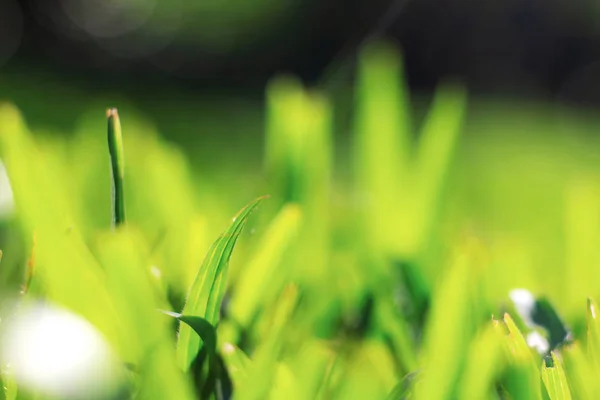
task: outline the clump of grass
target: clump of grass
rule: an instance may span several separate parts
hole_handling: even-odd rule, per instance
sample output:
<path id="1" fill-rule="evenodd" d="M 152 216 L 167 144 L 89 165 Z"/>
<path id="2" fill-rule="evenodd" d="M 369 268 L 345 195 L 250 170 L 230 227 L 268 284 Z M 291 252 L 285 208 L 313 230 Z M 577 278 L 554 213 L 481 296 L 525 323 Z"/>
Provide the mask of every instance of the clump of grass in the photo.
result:
<path id="1" fill-rule="evenodd" d="M 205 222 L 224 210 L 199 208 L 192 200 L 188 171 L 179 154 L 156 135 L 151 135 L 130 115 L 132 129 L 122 133 L 117 109 L 107 111 L 110 164 L 106 165 L 106 143 L 83 137 L 69 142 L 71 156 L 56 154 L 36 141 L 16 108 L 7 104 L 0 105 L 0 155 L 10 176 L 16 207 L 17 233 L 27 240 L 35 232 L 35 267 L 24 272 L 28 289 L 19 300 L 42 299 L 63 307 L 93 323 L 131 372 L 127 385 L 129 397 L 147 399 L 262 399 L 266 398 L 323 399 L 369 398 L 394 399 L 596 399 L 600 394 L 596 375 L 600 370 L 600 341 L 597 305 L 592 299 L 571 298 L 581 312 L 552 303 L 544 296 L 535 297 L 529 306 L 511 305 L 507 292 L 502 302 L 486 293 L 494 266 L 487 249 L 477 237 L 457 237 L 439 251 L 436 240 L 440 209 L 446 198 L 444 190 L 466 109 L 466 95 L 460 87 L 444 85 L 438 90 L 416 140 L 409 119 L 409 100 L 402 80 L 400 57 L 393 48 L 379 44 L 367 47 L 360 58 L 356 96 L 353 191 L 344 195 L 356 200 L 340 221 L 334 217 L 332 107 L 322 92 L 307 89 L 291 78 L 277 79 L 268 89 L 268 125 L 265 146 L 265 172 L 270 199 L 259 197 L 244 206 L 211 245 L 206 239 L 216 230 Z M 79 215 L 90 198 L 101 198 L 95 205 L 112 209 L 113 219 L 104 223 Z M 13 399 L 29 390 L 13 378 L 8 368 L 0 369 L 5 398 Z M 110 178 L 114 192 L 110 198 L 98 182 L 82 184 L 81 176 Z M 582 217 L 571 210 L 573 226 L 569 233 L 569 246 L 575 248 Z M 74 158 L 83 164 L 85 154 L 85 175 L 63 173 Z M 249 225 L 257 229 L 256 240 L 250 241 L 243 228 Z M 579 279 L 589 279 L 587 268 L 578 263 Z M 547 348 L 534 347 L 531 337 L 546 340 Z M 128 155 L 128 169 L 123 162 L 125 149 Z"/>

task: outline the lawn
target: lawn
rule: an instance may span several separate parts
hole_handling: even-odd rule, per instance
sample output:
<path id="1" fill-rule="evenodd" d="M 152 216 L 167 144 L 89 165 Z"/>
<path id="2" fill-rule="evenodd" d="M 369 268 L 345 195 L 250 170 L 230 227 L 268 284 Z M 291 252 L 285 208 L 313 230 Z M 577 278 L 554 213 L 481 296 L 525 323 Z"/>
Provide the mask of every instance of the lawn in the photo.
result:
<path id="1" fill-rule="evenodd" d="M 62 88 L 66 103 L 28 99 L 36 85 L 21 79 L 0 85 L 10 102 L 0 103 L 0 156 L 11 183 L 0 188 L 0 198 L 14 196 L 14 208 L 2 208 L 0 283 L 1 288 L 0 371 L 5 399 L 283 399 L 597 399 L 600 395 L 600 320 L 595 299 L 600 297 L 600 280 L 593 279 L 600 260 L 600 173 L 598 121 L 592 114 L 555 104 L 472 97 L 459 84 L 442 82 L 432 97 L 409 96 L 403 77 L 400 54 L 386 44 L 372 44 L 362 49 L 353 90 L 330 93 L 305 87 L 292 77 L 277 77 L 267 86 L 264 106 L 233 99 L 212 102 L 183 96 L 171 102 L 153 102 L 144 94 L 132 101 L 108 94 L 83 103 L 82 94 Z"/>

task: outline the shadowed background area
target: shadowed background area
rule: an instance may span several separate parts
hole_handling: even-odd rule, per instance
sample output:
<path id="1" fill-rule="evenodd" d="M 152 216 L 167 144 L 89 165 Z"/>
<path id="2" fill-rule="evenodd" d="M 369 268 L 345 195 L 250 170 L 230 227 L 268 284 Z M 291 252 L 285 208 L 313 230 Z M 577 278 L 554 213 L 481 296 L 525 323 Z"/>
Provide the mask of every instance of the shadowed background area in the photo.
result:
<path id="1" fill-rule="evenodd" d="M 403 49 L 410 86 L 415 90 L 431 90 L 440 79 L 449 76 L 458 77 L 477 93 L 514 94 L 595 104 L 599 100 L 600 8 L 592 0 L 475 2 L 470 0 L 447 2 L 439 0 L 378 0 L 374 1 L 310 0 L 195 1 L 185 0 L 2 0 L 0 7 L 0 64 L 5 74 L 29 68 L 65 77 L 76 85 L 118 88 L 122 82 L 135 80 L 136 85 L 161 87 L 167 85 L 194 91 L 212 89 L 256 94 L 261 92 L 268 79 L 280 72 L 292 72 L 309 83 L 335 76 L 338 69 L 353 61 L 359 43 L 370 35 L 383 34 L 394 39 Z"/>

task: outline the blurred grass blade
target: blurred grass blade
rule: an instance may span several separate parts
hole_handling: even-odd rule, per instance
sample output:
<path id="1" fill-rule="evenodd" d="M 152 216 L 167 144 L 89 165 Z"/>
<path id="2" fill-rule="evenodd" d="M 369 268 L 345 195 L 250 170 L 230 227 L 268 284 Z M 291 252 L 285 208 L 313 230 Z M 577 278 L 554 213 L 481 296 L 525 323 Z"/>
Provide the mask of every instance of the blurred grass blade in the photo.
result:
<path id="1" fill-rule="evenodd" d="M 557 357 L 554 352 L 551 354 L 553 366 L 549 367 L 545 363 L 542 366 L 542 379 L 546 387 L 550 400 L 571 400 L 571 395 L 569 389 L 569 387 L 565 373 L 563 369 L 561 360 Z"/>
<path id="2" fill-rule="evenodd" d="M 415 380 L 419 377 L 420 371 L 414 371 L 404 376 L 400 382 L 395 386 L 385 400 L 404 400 L 408 399 Z"/>
<path id="3" fill-rule="evenodd" d="M 598 370 L 595 365 L 586 357 L 579 344 L 567 345 L 562 352 L 564 363 L 564 368 L 572 395 L 572 397 L 578 400 L 595 400 L 600 398 L 600 383 L 598 379 Z"/>
<path id="4" fill-rule="evenodd" d="M 540 371 L 533 352 L 530 348 L 521 332 L 509 314 L 505 312 L 504 317 L 504 321 L 508 330 L 508 334 L 506 341 L 509 357 L 508 383 L 507 388 L 510 394 L 522 398 L 542 399 L 541 380 Z"/>
<path id="5" fill-rule="evenodd" d="M 279 282 L 288 275 L 287 271 L 278 268 L 287 250 L 297 235 L 302 218 L 302 213 L 297 204 L 286 204 L 269 226 L 267 231 L 261 239 L 256 251 L 236 281 L 235 289 L 230 311 L 234 320 L 243 327 L 247 327 L 257 312 L 264 298 L 278 288 L 272 284 L 274 280 Z"/>
<path id="6" fill-rule="evenodd" d="M 161 317 L 155 310 L 164 306 L 166 299 L 160 298 L 152 280 L 150 270 L 144 263 L 146 250 L 141 248 L 143 241 L 131 228 L 123 227 L 119 230 L 100 236 L 98 244 L 98 256 L 106 272 L 113 297 L 120 302 L 120 316 L 128 321 L 127 342 L 138 354 L 133 361 L 140 364 L 141 377 L 140 398 L 151 395 L 160 398 L 194 399 L 192 387 L 188 379 L 177 366 L 175 354 L 167 319 Z"/>
<path id="7" fill-rule="evenodd" d="M 414 214 L 402 213 L 402 219 L 396 221 L 409 229 L 417 228 L 418 232 L 406 233 L 414 238 L 412 243 L 407 242 L 410 250 L 417 251 L 427 238 L 432 225 L 438 215 L 442 190 L 463 123 L 466 109 L 466 93 L 461 87 L 442 87 L 436 91 L 432 106 L 423 126 L 417 149 L 414 182 L 416 186 L 412 204 L 415 208 L 410 211 Z M 410 223 L 415 217 L 414 224 Z"/>
<path id="8" fill-rule="evenodd" d="M 528 345 L 525 338 L 509 314 L 505 312 L 504 317 L 504 321 L 509 331 L 508 339 L 509 347 L 515 359 L 521 359 L 526 360 L 529 362 L 533 369 L 537 370 L 537 365 L 532 350 Z"/>
<path id="9" fill-rule="evenodd" d="M 296 306 L 298 298 L 298 288 L 294 285 L 290 283 L 283 291 L 279 298 L 275 303 L 271 313 L 266 320 L 267 330 L 261 337 L 263 338 L 253 354 L 253 360 L 251 368 L 247 369 L 247 375 L 240 385 L 242 389 L 235 398 L 240 399 L 258 400 L 266 398 L 272 392 L 274 383 L 278 368 L 278 363 L 285 340 L 291 332 L 287 329 L 292 318 L 292 314 Z"/>
<path id="10" fill-rule="evenodd" d="M 595 300 L 588 298 L 587 303 L 587 353 L 599 369 L 600 367 L 600 310 Z"/>
<path id="11" fill-rule="evenodd" d="M 471 344 L 467 357 L 465 368 L 460 382 L 458 399 L 482 399 L 489 398 L 496 380 L 504 366 L 502 358 L 502 342 L 494 327 L 490 323 Z"/>
<path id="12" fill-rule="evenodd" d="M 398 360 L 404 372 L 414 371 L 417 367 L 417 360 L 414 340 L 410 334 L 410 326 L 403 317 L 396 311 L 391 303 L 385 299 L 378 299 L 375 304 L 376 318 L 376 322 L 379 327 L 389 339 L 393 349 L 393 353 Z"/>
<path id="13" fill-rule="evenodd" d="M 233 383 L 234 389 L 238 390 L 241 384 L 247 376 L 247 370 L 250 366 L 252 362 L 244 352 L 236 346 L 230 343 L 226 343 L 220 348 L 220 353 L 227 368 L 228 373 Z"/>
<path id="14" fill-rule="evenodd" d="M 392 47 L 380 43 L 368 45 L 361 53 L 357 86 L 356 103 L 355 139 L 354 150 L 356 182 L 359 193 L 366 203 L 367 212 L 362 223 L 366 232 L 367 246 L 372 250 L 379 250 L 384 246 L 388 246 L 397 229 L 397 222 L 391 217 L 398 208 L 398 204 L 407 194 L 399 193 L 398 186 L 407 183 L 410 151 L 410 128 L 406 89 L 402 75 L 400 57 Z"/>
<path id="15" fill-rule="evenodd" d="M 471 300 L 468 294 L 472 284 L 472 274 L 471 261 L 466 254 L 461 253 L 455 256 L 445 278 L 440 281 L 440 285 L 434 295 L 432 307 L 428 320 L 424 342 L 424 353 L 422 359 L 422 365 L 427 367 L 423 374 L 423 381 L 415 390 L 415 399 L 420 400 L 449 398 L 453 392 L 459 372 L 462 366 L 469 339 L 473 333 L 470 332 L 472 325 Z M 453 343 L 452 347 L 447 345 Z"/>
<path id="16" fill-rule="evenodd" d="M 108 134 L 108 142 L 112 180 L 112 200 L 113 226 L 119 226 L 126 222 L 125 212 L 124 189 L 124 158 L 123 141 L 120 121 L 117 109 L 113 108 L 107 110 Z"/>
<path id="17" fill-rule="evenodd" d="M 564 215 L 565 235 L 565 262 L 563 288 L 559 293 L 563 294 L 561 301 L 562 307 L 571 313 L 582 315 L 581 305 L 586 295 L 598 293 L 600 287 L 598 280 L 594 278 L 597 272 L 596 266 L 600 260 L 600 253 L 597 245 L 600 238 L 599 225 L 591 222 L 600 220 L 600 189 L 596 179 L 580 179 L 570 184 L 565 191 L 565 211 Z"/>
<path id="18" fill-rule="evenodd" d="M 540 376 L 537 370 L 532 370 L 530 364 L 527 360 L 520 358 L 516 358 L 513 362 L 509 364 L 504 379 L 505 385 L 504 387 L 508 393 L 511 399 L 536 400 L 542 400 L 542 390 Z"/>
<path id="19" fill-rule="evenodd" d="M 13 375 L 12 368 L 8 365 L 3 365 L 0 374 L 1 379 L 0 383 L 2 387 L 0 391 L 0 398 L 4 400 L 17 400 L 18 390 L 17 385 Z"/>
<path id="20" fill-rule="evenodd" d="M 261 197 L 254 200 L 240 211 L 233 219 L 231 224 L 213 244 L 199 269 L 191 288 L 188 293 L 186 302 L 182 314 L 205 318 L 210 324 L 214 325 L 218 322 L 219 312 L 225 289 L 229 260 L 236 242 L 249 216 L 265 197 Z M 197 354 L 200 348 L 200 339 L 197 335 L 193 335 L 190 326 L 180 324 L 177 346 L 177 357 L 180 367 L 186 371 Z"/>

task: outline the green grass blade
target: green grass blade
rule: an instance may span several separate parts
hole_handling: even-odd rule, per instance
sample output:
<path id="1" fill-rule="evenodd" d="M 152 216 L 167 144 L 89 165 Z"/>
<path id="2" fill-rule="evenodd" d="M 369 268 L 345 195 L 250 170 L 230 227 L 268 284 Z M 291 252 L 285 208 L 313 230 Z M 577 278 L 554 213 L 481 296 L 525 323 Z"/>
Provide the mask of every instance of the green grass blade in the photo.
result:
<path id="1" fill-rule="evenodd" d="M 388 245 L 397 230 L 397 225 L 391 216 L 398 207 L 398 202 L 405 197 L 405 192 L 401 196 L 398 189 L 399 185 L 406 182 L 409 172 L 410 138 L 410 128 L 406 89 L 402 77 L 400 57 L 393 48 L 382 44 L 374 44 L 364 49 L 360 57 L 359 75 L 356 92 L 356 110 L 354 154 L 357 188 L 362 199 L 364 199 L 367 212 L 364 218 L 363 223 L 369 248 L 376 250 Z"/>
<path id="2" fill-rule="evenodd" d="M 398 313 L 393 304 L 385 299 L 380 299 L 376 304 L 376 313 L 377 323 L 382 331 L 389 339 L 394 350 L 394 353 L 399 360 L 401 366 L 406 373 L 413 371 L 417 368 L 417 359 L 415 345 L 410 334 L 409 324 L 407 324 L 404 318 Z"/>
<path id="3" fill-rule="evenodd" d="M 189 380 L 177 366 L 170 328 L 168 319 L 162 317 L 156 310 L 163 307 L 166 301 L 160 297 L 153 284 L 149 267 L 145 263 L 145 253 L 141 239 L 127 227 L 122 227 L 99 238 L 98 246 L 98 256 L 106 273 L 113 297 L 119 301 L 121 316 L 128 322 L 127 342 L 138 354 L 135 360 L 127 360 L 139 364 L 141 376 L 141 399 L 151 394 L 156 398 L 166 398 L 191 399 L 195 397 Z"/>
<path id="4" fill-rule="evenodd" d="M 506 338 L 506 342 L 509 355 L 509 370 L 507 379 L 508 383 L 507 388 L 510 393 L 515 396 L 523 396 L 519 398 L 533 398 L 541 400 L 542 396 L 539 366 L 536 360 L 533 351 L 528 345 L 523 335 L 509 314 L 507 312 L 504 316 L 504 321 L 509 332 Z"/>
<path id="5" fill-rule="evenodd" d="M 494 328 L 490 323 L 471 344 L 467 357 L 467 361 L 462 376 L 459 388 L 459 399 L 482 399 L 489 398 L 495 383 L 495 380 L 503 369 L 502 350 L 502 341 Z"/>
<path id="6" fill-rule="evenodd" d="M 569 384 L 573 398 L 584 400 L 594 400 L 599 398 L 600 394 L 600 385 L 598 379 L 598 370 L 593 362 L 588 359 L 578 343 L 572 345 L 566 346 L 562 352 L 564 363 L 564 368 Z"/>
<path id="7" fill-rule="evenodd" d="M 588 298 L 587 305 L 587 311 L 586 315 L 587 319 L 587 351 L 589 356 L 600 369 L 600 310 L 595 300 Z"/>
<path id="8" fill-rule="evenodd" d="M 12 372 L 12 368 L 8 365 L 3 365 L 0 373 L 1 379 L 0 384 L 3 386 L 0 389 L 0 398 L 6 400 L 16 400 L 18 393 L 18 388 Z"/>
<path id="9" fill-rule="evenodd" d="M 408 399 L 410 395 L 411 390 L 415 381 L 419 376 L 419 372 L 411 372 L 404 376 L 394 387 L 385 400 L 401 400 Z"/>
<path id="10" fill-rule="evenodd" d="M 544 363 L 542 366 L 542 379 L 546 387 L 550 400 L 571 400 L 571 396 L 566 376 L 562 365 L 562 361 L 558 358 L 554 352 L 552 354 L 553 367 L 549 367 Z"/>
<path id="11" fill-rule="evenodd" d="M 236 346 L 230 343 L 226 343 L 220 348 L 220 353 L 226 366 L 229 375 L 233 383 L 234 389 L 238 390 L 246 378 L 252 362 L 244 352 Z"/>
<path id="12" fill-rule="evenodd" d="M 423 374 L 423 381 L 415 390 L 415 399 L 447 399 L 452 395 L 458 374 L 464 361 L 464 354 L 467 350 L 469 339 L 472 334 L 470 330 L 472 325 L 470 296 L 468 295 L 472 282 L 472 269 L 471 262 L 465 254 L 456 256 L 440 286 L 434 295 L 432 307 L 428 320 L 424 342 L 424 351 L 422 363 L 425 368 Z"/>
<path id="13" fill-rule="evenodd" d="M 123 141 L 120 121 L 117 109 L 112 108 L 107 110 L 108 134 L 108 142 L 112 180 L 112 201 L 113 221 L 114 227 L 126 223 L 124 193 L 124 178 L 125 174 L 124 165 L 124 158 Z"/>
<path id="14" fill-rule="evenodd" d="M 205 346 L 208 352 L 209 356 L 213 356 L 216 352 L 217 340 L 217 333 L 215 327 L 209 323 L 206 319 L 195 316 L 188 316 L 175 313 L 167 312 L 167 314 L 186 324 L 194 330 L 202 340 L 203 345 Z"/>
<path id="15" fill-rule="evenodd" d="M 286 271 L 278 270 L 284 255 L 297 235 L 302 219 L 301 209 L 296 204 L 288 204 L 283 208 L 272 222 L 258 245 L 256 252 L 242 271 L 236 282 L 234 296 L 232 300 L 230 312 L 233 319 L 243 327 L 247 327 L 261 305 L 261 301 L 279 287 L 272 284 L 274 280 L 279 282 L 288 275 Z"/>
<path id="16" fill-rule="evenodd" d="M 203 317 L 210 323 L 214 325 L 218 322 L 219 311 L 225 290 L 229 260 L 236 242 L 249 216 L 265 197 L 260 197 L 251 202 L 238 213 L 230 225 L 213 244 L 207 254 L 188 293 L 186 302 L 182 314 Z M 189 326 L 180 324 L 177 346 L 177 359 L 181 368 L 187 370 L 200 349 L 200 338 L 194 334 Z"/>
<path id="17" fill-rule="evenodd" d="M 466 107 L 466 92 L 459 87 L 443 87 L 436 92 L 432 106 L 423 126 L 417 149 L 414 180 L 415 190 L 411 209 L 412 215 L 403 212 L 402 216 L 405 220 L 397 221 L 408 229 L 419 231 L 409 234 L 414 238 L 412 243 L 407 243 L 412 251 L 417 251 L 427 238 L 432 225 L 436 218 L 440 207 L 442 190 L 460 133 L 464 119 Z"/>

